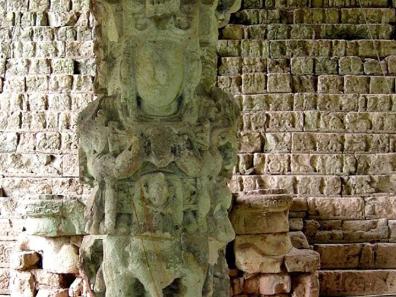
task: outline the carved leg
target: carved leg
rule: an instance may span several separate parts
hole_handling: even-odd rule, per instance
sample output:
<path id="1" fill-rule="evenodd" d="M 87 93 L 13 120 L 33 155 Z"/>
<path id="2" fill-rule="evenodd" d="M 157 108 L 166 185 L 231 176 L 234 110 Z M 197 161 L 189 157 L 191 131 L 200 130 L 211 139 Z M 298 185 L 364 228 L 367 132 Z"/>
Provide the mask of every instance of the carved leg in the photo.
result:
<path id="1" fill-rule="evenodd" d="M 212 297 L 213 295 L 213 284 L 214 279 L 213 272 L 213 267 L 211 264 L 208 269 L 208 270 L 204 286 L 202 294 L 203 297 Z"/>
<path id="2" fill-rule="evenodd" d="M 106 182 L 105 191 L 105 202 L 104 200 L 105 208 L 105 229 L 107 234 L 113 234 L 116 226 L 116 225 L 117 203 L 111 181 L 107 181 L 109 182 Z"/>
<path id="3" fill-rule="evenodd" d="M 103 269 L 103 273 L 106 286 L 106 297 L 140 297 L 144 296 L 144 290 L 142 286 L 138 286 L 137 280 L 132 273 L 128 270 L 126 265 L 128 260 L 126 257 L 125 248 L 128 244 L 130 239 L 129 237 L 115 236 L 107 236 L 103 241 L 104 254 Z"/>
<path id="4" fill-rule="evenodd" d="M 181 280 L 181 284 L 183 288 L 182 292 L 179 297 L 202 297 L 202 294 L 208 268 L 206 264 L 205 267 L 201 264 L 197 262 L 193 255 L 189 254 L 185 254 L 184 259 L 185 257 L 185 269 L 183 278 Z"/>

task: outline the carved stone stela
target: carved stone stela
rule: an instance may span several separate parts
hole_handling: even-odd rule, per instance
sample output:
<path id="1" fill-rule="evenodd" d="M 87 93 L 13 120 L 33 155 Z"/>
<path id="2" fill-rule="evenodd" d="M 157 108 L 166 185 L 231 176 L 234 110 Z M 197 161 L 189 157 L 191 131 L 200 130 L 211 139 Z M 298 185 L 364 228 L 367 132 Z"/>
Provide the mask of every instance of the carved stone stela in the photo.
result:
<path id="1" fill-rule="evenodd" d="M 223 271 L 225 258 L 219 257 L 227 243 L 235 237 L 228 216 L 232 196 L 227 186 L 236 158 L 236 137 L 238 109 L 226 94 L 215 87 L 217 59 L 216 54 L 217 30 L 239 6 L 238 0 L 153 0 L 101 0 L 94 3 L 96 17 L 98 21 L 96 50 L 98 70 L 96 84 L 98 99 L 90 104 L 80 115 L 78 124 L 81 147 L 80 152 L 81 176 L 84 182 L 92 184 L 95 189 L 86 206 L 86 235 L 81 248 L 81 266 L 93 296 L 119 297 L 204 296 L 227 296 L 228 283 Z"/>

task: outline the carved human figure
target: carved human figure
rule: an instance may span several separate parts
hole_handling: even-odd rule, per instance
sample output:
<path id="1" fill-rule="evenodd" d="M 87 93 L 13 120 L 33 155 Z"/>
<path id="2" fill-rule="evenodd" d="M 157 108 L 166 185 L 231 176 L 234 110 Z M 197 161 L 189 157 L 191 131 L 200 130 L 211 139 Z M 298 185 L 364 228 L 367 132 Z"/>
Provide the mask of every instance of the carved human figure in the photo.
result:
<path id="1" fill-rule="evenodd" d="M 228 96 L 215 87 L 216 61 L 215 53 L 218 23 L 226 21 L 227 15 L 238 8 L 238 3 L 233 1 L 165 0 L 160 1 L 124 0 L 102 0 L 96 2 L 98 68 L 96 88 L 99 97 L 80 113 L 78 124 L 81 147 L 80 152 L 81 178 L 94 186 L 94 191 L 86 206 L 86 230 L 88 234 L 82 247 L 82 269 L 90 281 L 93 295 L 111 297 L 158 297 L 167 296 L 196 297 L 213 295 L 213 267 L 218 261 L 218 254 L 234 236 L 227 212 L 231 202 L 231 194 L 227 186 L 236 158 L 236 136 L 238 108 Z M 83 258 L 97 250 L 102 245 L 103 256 Z"/>

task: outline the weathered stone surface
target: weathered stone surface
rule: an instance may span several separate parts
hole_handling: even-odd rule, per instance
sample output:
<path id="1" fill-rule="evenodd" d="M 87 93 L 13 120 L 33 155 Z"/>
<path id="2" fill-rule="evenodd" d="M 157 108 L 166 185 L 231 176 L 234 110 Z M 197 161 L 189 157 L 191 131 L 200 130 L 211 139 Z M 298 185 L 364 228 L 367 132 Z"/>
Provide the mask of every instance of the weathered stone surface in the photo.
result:
<path id="1" fill-rule="evenodd" d="M 318 272 L 311 274 L 300 274 L 292 277 L 292 297 L 319 297 L 319 292 L 320 290 Z"/>
<path id="2" fill-rule="evenodd" d="M 359 265 L 360 257 L 362 248 L 362 244 L 326 244 L 324 245 L 315 245 L 315 250 L 320 254 L 320 258 L 322 270 L 323 269 L 352 268 L 357 268 Z"/>
<path id="3" fill-rule="evenodd" d="M 161 3 L 100 0 L 96 5 L 95 14 L 98 37 L 95 49 L 98 65 L 95 87 L 99 97 L 79 114 L 77 128 L 80 139 L 79 157 L 81 178 L 84 183 L 95 186 L 86 204 L 85 229 L 88 234 L 81 248 L 84 275 L 89 275 L 91 293 L 107 297 L 140 295 L 159 296 L 176 294 L 189 297 L 212 296 L 214 291 L 220 296 L 229 296 L 224 259 L 218 257 L 235 235 L 228 217 L 232 197 L 227 185 L 236 162 L 238 107 L 227 94 L 216 87 L 217 61 L 216 52 L 218 28 L 227 24 L 231 13 L 239 9 L 240 1 L 218 1 L 211 3 L 170 1 Z M 265 76 L 252 74 L 219 79 L 219 85 L 233 91 L 257 92 L 265 90 Z M 240 37 L 243 31 L 228 27 L 223 36 L 234 38 Z M 74 89 L 82 90 L 86 85 L 81 81 Z M 94 258 L 92 249 L 102 256 Z M 247 150 L 251 151 L 250 142 L 247 138 Z"/>
<path id="4" fill-rule="evenodd" d="M 287 274 L 261 274 L 256 276 L 246 279 L 244 283 L 244 292 L 248 294 L 274 295 L 276 294 L 289 293 L 291 290 L 291 277 Z"/>
<path id="5" fill-rule="evenodd" d="M 393 270 L 365 270 L 361 271 L 355 270 L 333 270 L 335 271 L 324 270 L 319 273 L 321 295 L 326 296 L 354 296 L 372 294 L 370 295 L 381 294 L 389 294 L 391 295 L 396 293 L 396 272 Z"/>
<path id="6" fill-rule="evenodd" d="M 14 248 L 14 246 L 15 242 L 13 241 L 6 240 L 4 241 L 0 241 L 0 268 L 3 267 L 9 267 L 10 265 L 10 259 L 12 251 Z M 1 228 L 5 229 L 5 226 L 1 226 L 1 222 L 0 224 Z M 0 233 L 0 237 L 4 235 Z"/>
<path id="7" fill-rule="evenodd" d="M 309 249 L 301 249 L 293 248 L 285 257 L 285 265 L 286 269 L 289 273 L 294 272 L 314 272 L 320 268 L 320 257 L 319 253 Z"/>
<path id="8" fill-rule="evenodd" d="M 364 214 L 364 199 L 357 197 L 346 198 L 341 199 L 320 197 L 316 198 L 311 197 L 306 201 L 308 201 L 309 213 L 313 216 L 318 216 L 324 219 L 354 219 L 363 218 Z"/>
<path id="9" fill-rule="evenodd" d="M 84 288 L 84 282 L 82 278 L 81 277 L 77 277 L 70 286 L 68 290 L 68 296 L 71 297 L 78 297 L 84 294 L 86 291 Z"/>
<path id="10" fill-rule="evenodd" d="M 13 271 L 11 277 L 10 286 L 10 290 L 12 294 L 13 297 L 35 297 L 35 296 L 36 288 L 35 290 L 36 283 L 34 278 L 31 272 L 21 272 Z"/>
<path id="11" fill-rule="evenodd" d="M 292 198 L 290 195 L 279 193 L 268 193 L 264 190 L 254 190 L 256 191 L 251 191 L 245 194 L 238 195 L 235 200 L 234 203 L 236 207 L 242 207 L 245 209 L 259 209 L 263 211 L 272 212 L 280 212 L 285 211 L 289 209 L 292 203 Z"/>
<path id="12" fill-rule="evenodd" d="M 36 297 L 69 297 L 67 289 L 39 289 L 37 293 Z"/>
<path id="13" fill-rule="evenodd" d="M 267 212 L 264 210 L 251 210 L 236 206 L 237 207 L 233 207 L 230 217 L 232 223 L 235 231 L 237 235 L 250 234 L 279 233 L 286 232 L 289 230 L 288 217 L 288 211 L 276 212 Z"/>
<path id="14" fill-rule="evenodd" d="M 396 197 L 389 195 L 390 196 L 369 197 L 365 199 L 365 213 L 368 218 L 382 218 L 395 219 L 396 217 Z"/>
<path id="15" fill-rule="evenodd" d="M 389 220 L 388 223 L 389 221 L 390 237 L 390 241 L 395 242 L 396 240 L 396 220 Z"/>
<path id="16" fill-rule="evenodd" d="M 220 40 L 218 48 L 222 59 L 236 59 L 221 66 L 220 81 L 224 81 L 227 89 L 242 97 L 242 74 L 260 78 L 257 85 L 251 84 L 251 88 L 267 94 L 249 94 L 244 106 L 245 111 L 255 110 L 257 117 L 266 118 L 269 110 L 280 114 L 279 118 L 289 119 L 283 113 L 297 112 L 304 121 L 299 131 L 283 131 L 290 120 L 277 127 L 271 125 L 271 133 L 264 129 L 251 138 L 249 150 L 261 154 L 268 152 L 290 158 L 293 165 L 286 164 L 287 171 L 271 171 L 259 164 L 249 168 L 250 172 L 236 171 L 245 176 L 255 170 L 266 175 L 253 178 L 256 188 L 282 183 L 292 192 L 300 194 L 302 199 L 324 195 L 341 200 L 351 195 L 366 197 L 373 192 L 394 193 L 392 177 L 392 155 L 395 150 L 394 125 L 395 99 L 387 87 L 387 80 L 395 76 L 395 40 L 386 40 L 389 25 L 394 23 L 394 1 L 361 1 L 362 7 L 355 1 L 266 1 L 250 0 L 243 3 L 243 10 L 233 15 L 231 25 L 222 36 L 234 40 Z M 99 38 L 93 31 L 95 24 L 88 1 L 73 0 L 29 1 L 0 1 L 0 24 L 0 128 L 0 146 L 7 155 L 2 156 L 2 183 L 8 196 L 15 196 L 18 201 L 31 197 L 31 193 L 89 194 L 89 187 L 81 187 L 77 179 L 78 158 L 69 158 L 71 150 L 76 157 L 77 142 L 74 132 L 76 114 L 93 100 L 92 86 L 94 71 L 93 38 Z M 378 219 L 393 217 L 390 201 L 373 201 L 365 204 L 365 215 L 356 219 L 322 219 L 315 214 L 314 218 L 303 209 L 292 215 L 304 220 L 306 227 L 314 219 L 320 226 L 314 236 L 309 236 L 311 243 L 342 243 L 396 240 L 395 225 L 392 218 L 386 224 Z M 267 73 L 285 75 L 290 74 L 290 93 L 268 93 Z M 8 241 L 21 229 L 1 210 L 0 234 Z M 337 187 L 329 186 L 325 176 L 341 176 L 343 193 L 339 194 Z M 298 134 L 310 134 L 295 151 L 292 147 L 292 139 L 298 138 Z M 322 132 L 326 135 L 329 131 L 333 133 L 323 145 L 318 135 Z M 374 92 L 379 94 L 342 94 L 346 92 Z M 36 160 L 28 165 L 33 155 L 40 155 Z M 41 136 L 49 131 L 54 137 Z M 98 55 L 99 67 L 104 64 Z M 248 127 L 255 123 L 248 118 Z M 102 9 L 107 12 L 112 3 Z M 334 204 L 336 209 L 342 209 L 340 205 Z M 369 33 L 375 40 L 367 39 Z M 201 54 L 208 58 L 208 51 Z M 382 79 L 383 69 L 387 78 Z M 320 149 L 320 154 L 312 153 Z"/>
<path id="17" fill-rule="evenodd" d="M 298 249 L 309 249 L 310 247 L 310 246 L 307 239 L 305 235 L 302 231 L 299 231 L 295 232 L 289 232 L 289 234 L 293 247 L 297 248 Z"/>
<path id="18" fill-rule="evenodd" d="M 40 255 L 36 252 L 32 251 L 24 251 L 18 252 L 16 251 L 12 253 L 10 266 L 12 269 L 21 270 L 25 270 L 33 268 L 40 260 L 41 259 Z"/>
<path id="19" fill-rule="evenodd" d="M 396 263 L 394 259 L 394 254 L 396 246 L 394 243 L 376 243 L 374 244 L 362 243 L 360 244 L 321 244 L 315 246 L 315 250 L 319 252 L 321 256 L 321 266 L 325 269 L 355 268 L 370 269 L 392 269 L 396 268 Z"/>
<path id="20" fill-rule="evenodd" d="M 22 202 L 18 208 L 20 214 L 26 218 L 24 221 L 24 227 L 27 234 L 43 236 L 47 237 L 66 236 L 80 235 L 84 234 L 85 223 L 84 218 L 84 204 L 77 200 L 66 201 L 68 200 L 51 199 L 53 200 L 31 200 Z"/>
<path id="21" fill-rule="evenodd" d="M 281 271 L 281 266 L 283 262 L 283 256 L 289 252 L 292 247 L 290 239 L 287 233 L 276 233 L 274 234 L 241 235 L 236 237 L 234 245 L 236 264 L 239 269 L 248 273 L 255 273 L 259 272 L 268 273 L 276 273 Z"/>
<path id="22" fill-rule="evenodd" d="M 35 236 L 30 236 L 22 235 L 18 240 L 17 246 L 23 251 L 34 251 L 39 252 L 42 256 L 42 266 L 46 271 L 54 273 L 78 273 L 78 253 L 78 247 L 71 243 L 70 238 L 65 237 L 53 238 L 47 238 Z"/>

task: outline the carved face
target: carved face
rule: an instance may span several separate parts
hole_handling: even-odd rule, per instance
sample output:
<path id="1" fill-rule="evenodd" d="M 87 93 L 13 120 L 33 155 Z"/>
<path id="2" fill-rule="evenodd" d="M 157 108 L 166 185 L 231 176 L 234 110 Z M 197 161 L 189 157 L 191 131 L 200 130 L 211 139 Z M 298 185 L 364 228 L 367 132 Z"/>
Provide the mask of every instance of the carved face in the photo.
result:
<path id="1" fill-rule="evenodd" d="M 165 115 L 174 113 L 177 106 L 177 100 L 181 93 L 184 77 L 184 67 L 183 63 L 184 59 L 182 46 L 173 44 L 168 41 L 148 41 L 137 48 L 136 73 L 136 83 L 138 95 L 140 98 L 143 111 L 155 115 Z"/>
<path id="2" fill-rule="evenodd" d="M 142 111 L 146 114 L 157 116 L 168 116 L 176 113 L 185 87 L 194 83 L 190 73 L 196 71 L 191 64 L 192 52 L 199 52 L 199 28 L 198 23 L 199 2 L 195 0 L 149 0 L 143 1 L 139 0 L 131 12 L 129 32 L 129 39 L 134 41 L 135 46 L 134 63 L 134 73 L 137 97 Z"/>

